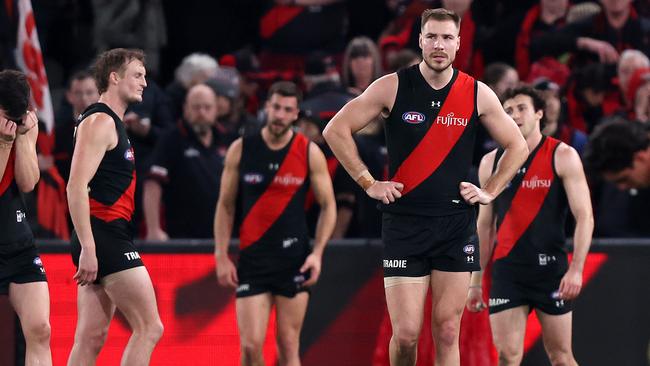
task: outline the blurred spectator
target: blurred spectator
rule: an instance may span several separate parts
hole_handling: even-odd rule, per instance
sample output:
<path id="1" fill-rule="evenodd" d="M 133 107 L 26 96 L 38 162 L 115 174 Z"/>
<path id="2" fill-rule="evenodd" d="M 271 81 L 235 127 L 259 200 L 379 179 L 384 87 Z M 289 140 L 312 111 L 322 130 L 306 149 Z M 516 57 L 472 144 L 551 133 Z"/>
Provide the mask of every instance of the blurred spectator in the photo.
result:
<path id="1" fill-rule="evenodd" d="M 604 11 L 589 18 L 579 20 L 555 32 L 538 37 L 531 44 L 531 53 L 539 55 L 548 55 L 557 56 L 566 52 L 578 52 L 572 64 L 580 66 L 592 61 L 599 61 L 606 64 L 613 64 L 617 62 L 621 52 L 627 49 L 639 49 L 647 55 L 650 53 L 650 38 L 646 37 L 650 29 L 650 24 L 647 19 L 638 16 L 630 0 L 600 0 Z"/>
<path id="2" fill-rule="evenodd" d="M 366 37 L 358 37 L 351 40 L 346 48 L 343 59 L 342 74 L 342 82 L 347 91 L 355 95 L 359 95 L 375 80 L 383 75 L 380 59 L 379 52 L 374 42 L 370 39 Z"/>
<path id="3" fill-rule="evenodd" d="M 175 69 L 175 79 L 172 83 L 168 85 L 165 91 L 171 100 L 171 111 L 173 119 L 178 119 L 182 114 L 186 93 L 188 89 L 197 84 L 205 82 L 206 80 L 215 76 L 219 67 L 217 61 L 212 57 L 206 54 L 196 53 L 192 53 L 184 58 L 179 66 Z"/>
<path id="4" fill-rule="evenodd" d="M 507 90 L 516 87 L 520 81 L 517 71 L 511 66 L 507 64 L 498 62 L 500 63 L 493 63 L 487 66 L 483 78 L 483 82 L 493 90 L 500 100 Z"/>
<path id="5" fill-rule="evenodd" d="M 621 94 L 624 98 L 626 106 L 629 107 L 634 103 L 635 94 L 630 89 L 630 81 L 637 70 L 650 67 L 650 59 L 645 54 L 638 50 L 631 50 L 626 50 L 622 53 L 617 66 L 617 79 Z"/>
<path id="6" fill-rule="evenodd" d="M 526 14 L 524 18 L 519 32 L 516 39 L 515 58 L 515 62 L 519 77 L 523 80 L 527 80 L 530 70 L 531 64 L 537 60 L 531 56 L 530 51 L 531 40 L 545 33 L 551 32 L 565 24 L 565 18 L 568 10 L 569 0 L 540 0 L 538 4 L 532 7 Z"/>
<path id="7" fill-rule="evenodd" d="M 623 120 L 615 120 L 604 123 L 596 128 L 590 138 L 584 155 L 585 165 L 591 173 L 600 176 L 606 180 L 617 185 L 619 189 L 624 190 L 636 188 L 650 187 L 650 139 L 647 126 L 643 124 L 633 123 Z"/>
<path id="8" fill-rule="evenodd" d="M 483 82 L 493 90 L 500 100 L 507 90 L 516 87 L 519 83 L 519 77 L 516 70 L 511 66 L 504 63 L 499 62 L 490 64 L 486 67 L 483 77 Z M 476 136 L 473 160 L 473 164 L 477 166 L 483 156 L 497 147 L 496 141 L 492 140 L 483 125 L 479 124 L 477 129 Z"/>
<path id="9" fill-rule="evenodd" d="M 630 87 L 630 94 L 634 96 L 634 102 L 631 118 L 637 121 L 644 123 L 650 122 L 650 68 L 644 68 L 636 71 L 631 80 Z"/>
<path id="10" fill-rule="evenodd" d="M 257 132 L 261 127 L 261 123 L 247 113 L 244 108 L 244 104 L 240 96 L 240 76 L 234 68 L 226 67 L 220 67 L 215 78 L 207 79 L 206 84 L 213 89 L 216 95 L 218 109 L 218 113 L 216 127 L 226 147 L 240 136 L 248 135 Z"/>
<path id="11" fill-rule="evenodd" d="M 574 128 L 589 134 L 596 125 L 600 123 L 602 118 L 611 116 L 620 109 L 620 96 L 616 88 L 612 85 L 611 80 L 607 75 L 604 64 L 593 63 L 576 70 L 575 69 L 567 83 L 565 92 L 568 124 Z"/>
<path id="12" fill-rule="evenodd" d="M 173 125 L 173 119 L 170 111 L 168 98 L 155 82 L 147 77 L 147 87 L 143 90 L 142 101 L 139 103 L 130 105 L 123 118 L 131 144 L 138 159 L 135 160 L 136 175 L 143 176 L 146 174 L 149 164 L 149 160 L 157 141 L 163 133 Z M 140 224 L 142 217 L 142 180 L 137 180 L 134 200 L 136 202 L 134 215 L 132 220 L 134 224 L 141 232 L 143 228 Z"/>
<path id="13" fill-rule="evenodd" d="M 145 52 L 147 59 L 147 70 L 151 77 L 158 76 L 160 69 L 160 49 L 167 44 L 167 32 L 163 8 L 162 0 L 133 1 L 129 0 L 92 0 L 94 15 L 94 38 L 96 49 L 100 52 L 116 47 L 139 48 Z"/>
<path id="14" fill-rule="evenodd" d="M 407 67 L 417 64 L 422 61 L 421 55 L 409 49 L 403 49 L 393 54 L 388 60 L 388 73 L 395 72 L 401 69 Z"/>
<path id="15" fill-rule="evenodd" d="M 221 57 L 220 62 L 223 66 L 228 66 L 236 68 L 240 76 L 240 101 L 244 104 L 244 108 L 250 115 L 255 115 L 260 108 L 259 84 L 257 79 L 260 69 L 259 61 L 255 53 L 249 48 L 243 48 L 231 54 L 227 54 Z"/>
<path id="16" fill-rule="evenodd" d="M 545 122 L 542 133 L 547 136 L 551 136 L 575 148 L 581 156 L 587 141 L 587 137 L 585 133 L 574 128 L 566 123 L 566 113 L 562 109 L 562 104 L 559 95 L 560 87 L 556 84 L 547 80 L 538 82 L 534 85 L 535 89 L 539 90 L 544 98 L 545 104 L 544 112 Z"/>
<path id="17" fill-rule="evenodd" d="M 300 107 L 302 114 L 296 125 L 302 130 L 304 134 L 318 145 L 325 155 L 328 165 L 328 170 L 332 179 L 335 197 L 337 202 L 337 223 L 334 230 L 333 238 L 340 238 L 345 237 L 350 225 L 354 209 L 356 184 L 349 176 L 336 159 L 321 135 L 322 131 L 329 120 L 349 101 L 353 98 L 352 94 L 345 92 L 339 81 L 340 77 L 334 65 L 332 58 L 320 52 L 314 52 L 307 58 L 304 81 L 307 91 L 307 97 Z M 310 191 L 306 199 L 306 208 L 308 219 L 308 225 L 313 232 L 320 211 L 315 205 L 314 194 Z"/>
<path id="18" fill-rule="evenodd" d="M 225 153 L 217 131 L 214 126 L 218 112 L 215 93 L 210 87 L 200 84 L 190 88 L 184 107 L 184 115 L 176 127 L 167 132 L 156 145 L 147 179 L 144 184 L 144 209 L 148 240 L 166 240 L 170 238 L 212 238 L 213 221 L 220 183 L 220 179 Z M 163 196 L 166 231 L 161 226 L 161 198 Z"/>
<path id="19" fill-rule="evenodd" d="M 304 67 L 305 55 L 317 50 L 322 50 L 330 54 L 340 54 L 345 44 L 345 38 L 347 34 L 347 5 L 344 0 L 266 0 L 266 10 L 260 20 L 259 26 L 262 51 L 260 55 L 260 59 L 263 70 L 286 70 L 301 72 Z"/>
<path id="20" fill-rule="evenodd" d="M 77 117 L 90 105 L 96 102 L 99 98 L 99 94 L 93 76 L 87 71 L 79 71 L 70 78 L 65 96 L 67 104 L 63 105 L 55 119 L 55 133 L 54 156 L 56 166 L 64 181 L 67 182 L 69 175 L 73 149 L 73 135 Z"/>

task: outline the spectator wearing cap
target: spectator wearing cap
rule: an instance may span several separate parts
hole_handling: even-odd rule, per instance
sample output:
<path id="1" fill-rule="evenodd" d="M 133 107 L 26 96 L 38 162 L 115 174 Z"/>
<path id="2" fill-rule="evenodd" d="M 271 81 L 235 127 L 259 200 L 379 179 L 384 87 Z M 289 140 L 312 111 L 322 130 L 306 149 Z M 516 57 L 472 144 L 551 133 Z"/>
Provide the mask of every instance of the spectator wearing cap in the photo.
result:
<path id="1" fill-rule="evenodd" d="M 185 100 L 185 96 L 188 89 L 197 84 L 205 82 L 206 80 L 215 76 L 219 67 L 217 60 L 207 54 L 197 53 L 192 53 L 184 58 L 179 66 L 175 70 L 175 80 L 167 86 L 165 91 L 170 98 L 172 115 L 175 120 L 181 117 Z"/>
<path id="2" fill-rule="evenodd" d="M 367 37 L 361 36 L 351 40 L 346 48 L 343 59 L 342 74 L 342 83 L 348 92 L 355 95 L 360 95 L 371 83 L 382 75 L 382 68 L 378 49 L 374 42 Z"/>
<path id="3" fill-rule="evenodd" d="M 177 126 L 166 133 L 157 144 L 144 186 L 144 209 L 147 231 L 146 238 L 150 240 L 165 240 L 169 238 L 211 238 L 213 220 L 219 189 L 225 149 L 220 140 L 220 136 L 214 125 L 218 112 L 215 93 L 213 89 L 204 84 L 198 84 L 189 89 L 184 106 L 183 118 L 179 120 Z M 166 231 L 160 223 L 162 209 L 160 204 L 163 197 Z"/>
<path id="4" fill-rule="evenodd" d="M 221 67 L 215 77 L 207 80 L 205 84 L 212 88 L 216 95 L 218 110 L 217 121 L 215 125 L 221 136 L 223 142 L 228 145 L 241 136 L 248 135 L 257 132 L 261 127 L 261 123 L 251 116 L 246 112 L 244 103 L 240 93 L 240 87 L 241 79 L 236 69 L 229 67 Z"/>

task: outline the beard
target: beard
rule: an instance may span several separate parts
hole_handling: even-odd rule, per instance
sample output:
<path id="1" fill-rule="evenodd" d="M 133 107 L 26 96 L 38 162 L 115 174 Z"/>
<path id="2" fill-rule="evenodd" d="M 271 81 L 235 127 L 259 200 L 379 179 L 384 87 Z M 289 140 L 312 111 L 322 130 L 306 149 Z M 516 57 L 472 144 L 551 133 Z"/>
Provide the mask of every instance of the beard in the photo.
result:
<path id="1" fill-rule="evenodd" d="M 428 57 L 423 57 L 423 59 L 427 67 L 432 70 L 439 73 L 445 70 L 451 66 L 454 60 L 448 56 L 446 55 L 445 54 L 446 60 L 441 63 L 434 63 L 427 58 Z M 429 56 L 431 59 L 436 56 L 438 55 L 434 54 L 430 54 Z"/>
<path id="2" fill-rule="evenodd" d="M 268 125 L 268 130 L 274 137 L 279 138 L 285 135 L 289 130 L 292 126 L 292 124 L 289 124 L 285 126 L 281 126 L 276 124 L 276 121 L 270 121 Z"/>
<path id="3" fill-rule="evenodd" d="M 195 134 L 201 137 L 205 136 L 210 130 L 212 126 L 208 125 L 199 123 L 195 123 L 190 125 Z"/>

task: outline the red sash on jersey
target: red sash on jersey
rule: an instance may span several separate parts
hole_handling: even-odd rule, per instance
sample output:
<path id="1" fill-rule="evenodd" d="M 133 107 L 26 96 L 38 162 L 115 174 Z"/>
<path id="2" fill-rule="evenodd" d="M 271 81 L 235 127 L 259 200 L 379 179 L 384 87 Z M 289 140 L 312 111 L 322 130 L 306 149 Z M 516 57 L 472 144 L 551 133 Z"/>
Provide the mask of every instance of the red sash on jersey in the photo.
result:
<path id="1" fill-rule="evenodd" d="M 260 23 L 260 34 L 262 39 L 270 39 L 277 31 L 285 26 L 306 9 L 301 6 L 293 6 L 277 5 L 270 9 L 267 13 L 262 16 Z"/>
<path id="2" fill-rule="evenodd" d="M 549 192 L 554 179 L 553 162 L 555 148 L 560 142 L 554 139 L 546 138 L 543 146 L 539 149 L 524 176 L 522 182 L 522 186 L 518 187 L 503 221 L 498 230 L 497 235 L 497 243 L 494 255 L 494 261 L 507 256 L 538 214 Z M 523 187 L 523 182 L 537 179 L 538 180 L 550 180 L 550 184 L 532 189 Z"/>
<path id="3" fill-rule="evenodd" d="M 10 185 L 14 178 L 15 156 L 15 148 L 16 147 L 12 146 L 7 162 L 5 170 L 2 175 L 2 179 L 0 182 L 0 195 L 4 194 Z"/>
<path id="4" fill-rule="evenodd" d="M 251 208 L 242 222 L 240 230 L 240 249 L 244 249 L 259 240 L 276 221 L 282 214 L 289 203 L 301 186 L 297 185 L 292 185 L 288 186 L 280 184 L 273 180 L 269 186 Z M 308 172 L 308 164 L 306 160 L 309 140 L 301 134 L 297 134 L 284 160 L 280 166 L 274 177 L 288 175 L 298 178 L 306 179 Z"/>
<path id="5" fill-rule="evenodd" d="M 403 195 L 411 191 L 433 174 L 456 144 L 467 126 L 447 126 L 432 121 L 431 126 L 424 137 L 402 163 L 391 180 L 404 184 Z M 462 72 L 458 71 L 458 75 L 446 99 L 443 104 L 438 116 L 445 117 L 452 113 L 454 118 L 465 118 L 469 121 L 474 111 L 474 98 L 475 94 L 474 79 Z"/>
<path id="6" fill-rule="evenodd" d="M 134 210 L 134 196 L 136 184 L 136 173 L 134 169 L 132 179 L 130 184 L 126 191 L 122 194 L 116 202 L 111 205 L 106 205 L 99 202 L 92 198 L 89 199 L 90 210 L 90 214 L 106 222 L 110 222 L 121 218 L 130 221 Z"/>

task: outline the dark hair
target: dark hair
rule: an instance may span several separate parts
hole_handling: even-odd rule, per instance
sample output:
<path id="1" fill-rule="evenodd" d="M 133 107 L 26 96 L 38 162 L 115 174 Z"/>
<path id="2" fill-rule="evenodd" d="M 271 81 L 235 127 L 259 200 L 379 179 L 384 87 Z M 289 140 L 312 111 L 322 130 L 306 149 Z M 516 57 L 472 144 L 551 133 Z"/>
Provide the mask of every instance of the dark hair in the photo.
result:
<path id="1" fill-rule="evenodd" d="M 26 113 L 29 106 L 30 96 L 30 92 L 31 90 L 24 73 L 14 70 L 5 70 L 0 72 L 0 106 L 5 112 L 7 117 L 17 123 L 21 123 L 22 117 Z"/>
<path id="2" fill-rule="evenodd" d="M 99 55 L 96 60 L 93 67 L 93 71 L 98 90 L 100 94 L 104 93 L 108 88 L 109 82 L 109 77 L 112 72 L 122 73 L 128 63 L 134 60 L 140 60 L 144 65 L 145 59 L 144 51 L 137 49 L 132 49 L 116 48 L 104 52 Z"/>
<path id="3" fill-rule="evenodd" d="M 534 110 L 536 112 L 541 110 L 543 113 L 542 117 L 540 120 L 540 129 L 544 128 L 546 124 L 546 117 L 544 112 L 546 107 L 546 103 L 545 100 L 539 91 L 528 85 L 523 85 L 513 88 L 509 89 L 504 93 L 503 98 L 503 103 L 510 99 L 514 98 L 519 95 L 525 95 L 530 97 L 532 101 Z"/>
<path id="4" fill-rule="evenodd" d="M 650 141 L 647 128 L 644 124 L 627 121 L 621 118 L 615 118 L 596 126 L 590 137 L 584 153 L 584 160 L 586 169 L 591 173 L 599 174 L 606 172 L 616 173 L 632 166 L 635 153 L 645 149 L 650 145 Z"/>
<path id="5" fill-rule="evenodd" d="M 67 88 L 70 89 L 74 81 L 81 81 L 90 78 L 94 78 L 93 75 L 90 71 L 86 70 L 79 70 L 72 74 L 68 81 Z"/>
<path id="6" fill-rule="evenodd" d="M 438 21 L 446 21 L 450 20 L 453 21 L 457 29 L 460 29 L 460 23 L 461 19 L 455 12 L 442 8 L 437 8 L 435 9 L 428 9 L 424 11 L 421 16 L 421 29 L 423 29 L 425 25 L 428 21 L 432 19 Z"/>
<path id="7" fill-rule="evenodd" d="M 302 102 L 302 93 L 296 84 L 292 82 L 288 81 L 279 81 L 272 84 L 267 94 L 269 99 L 275 94 L 279 94 L 280 96 L 287 97 L 296 97 L 298 105 Z"/>
<path id="8" fill-rule="evenodd" d="M 503 78 L 507 71 L 515 68 L 505 63 L 499 62 L 495 62 L 488 65 L 485 69 L 483 77 L 483 81 L 489 86 L 492 86 L 496 84 Z"/>

